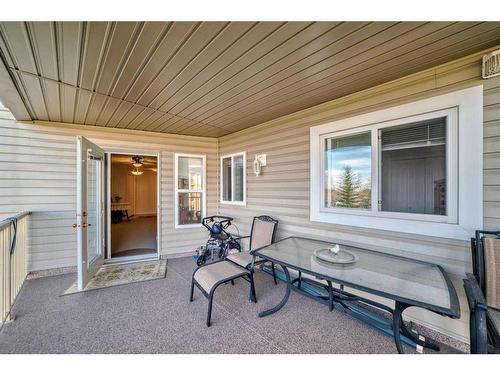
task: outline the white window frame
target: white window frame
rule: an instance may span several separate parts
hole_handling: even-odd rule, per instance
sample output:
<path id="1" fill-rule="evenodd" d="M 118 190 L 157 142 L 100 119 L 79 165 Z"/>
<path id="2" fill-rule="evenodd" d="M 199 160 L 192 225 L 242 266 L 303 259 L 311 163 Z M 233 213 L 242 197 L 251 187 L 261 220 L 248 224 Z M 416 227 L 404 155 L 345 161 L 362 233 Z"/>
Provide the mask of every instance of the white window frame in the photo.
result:
<path id="1" fill-rule="evenodd" d="M 361 127 L 344 131 L 328 133 L 320 136 L 320 144 L 324 147 L 326 139 L 366 133 L 371 133 L 371 209 L 349 208 L 343 208 L 337 207 L 329 208 L 321 206 L 320 210 L 323 212 L 334 212 L 349 214 L 384 217 L 390 217 L 411 220 L 418 220 L 451 223 L 457 224 L 457 144 L 458 140 L 457 133 L 457 108 L 447 109 L 375 124 Z M 381 174 L 381 152 L 379 136 L 378 135 L 380 130 L 406 124 L 438 118 L 445 116 L 447 120 L 446 129 L 446 155 L 447 187 L 447 215 L 438 215 L 383 211 L 379 208 L 379 202 L 381 198 L 381 185 L 382 181 Z M 324 151 L 320 156 L 320 161 L 321 169 L 324 171 L 325 164 Z M 325 177 L 323 172 L 320 177 L 321 186 L 325 186 Z M 321 189 L 323 203 L 325 200 L 325 189 Z"/>
<path id="2" fill-rule="evenodd" d="M 237 152 L 239 153 L 228 154 L 220 157 L 220 202 L 223 204 L 237 205 L 246 206 L 246 152 Z M 234 174 L 233 174 L 235 170 L 234 165 L 234 157 L 243 155 L 243 201 L 234 201 L 234 189 L 235 183 Z M 231 184 L 232 200 L 230 201 L 224 200 L 223 188 L 224 186 L 223 161 L 223 160 L 227 158 L 231 158 Z"/>
<path id="3" fill-rule="evenodd" d="M 471 88 L 337 121 L 310 128 L 311 185 L 310 206 L 310 220 L 314 221 L 434 236 L 467 240 L 482 224 L 483 201 L 482 196 L 482 165 L 483 89 L 481 85 Z M 380 129 L 443 116 L 447 117 L 447 142 L 446 146 L 447 164 L 447 216 L 381 211 L 378 205 L 381 179 L 379 162 L 380 154 L 378 134 Z M 372 160 L 371 171 L 372 186 L 371 209 L 366 210 L 353 208 L 324 208 L 324 142 L 326 138 L 343 136 L 365 132 L 371 130 L 372 148 Z"/>
<path id="4" fill-rule="evenodd" d="M 206 213 L 206 155 L 194 154 L 175 153 L 174 158 L 174 192 L 175 196 L 174 201 L 174 221 L 176 229 L 181 229 L 198 228 L 202 226 L 201 222 L 194 224 L 179 224 L 179 219 L 178 215 L 179 211 L 179 193 L 202 193 L 202 207 L 201 218 L 205 217 Z M 178 189 L 179 159 L 180 157 L 197 158 L 202 159 L 202 189 Z"/>

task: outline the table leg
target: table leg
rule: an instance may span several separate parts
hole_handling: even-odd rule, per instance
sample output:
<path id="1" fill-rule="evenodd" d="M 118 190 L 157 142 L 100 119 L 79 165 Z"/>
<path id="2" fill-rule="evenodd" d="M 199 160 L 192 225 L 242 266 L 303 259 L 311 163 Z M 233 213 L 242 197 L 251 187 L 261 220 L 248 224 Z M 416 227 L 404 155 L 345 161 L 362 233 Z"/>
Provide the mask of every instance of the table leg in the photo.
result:
<path id="1" fill-rule="evenodd" d="M 286 280 L 286 290 L 285 294 L 283 298 L 279 303 L 279 304 L 274 307 L 267 310 L 263 311 L 258 314 L 259 317 L 264 317 L 272 314 L 280 310 L 287 302 L 289 298 L 291 290 L 291 282 L 290 275 L 288 270 L 286 266 L 281 265 L 282 268 L 285 274 Z"/>
<path id="2" fill-rule="evenodd" d="M 334 307 L 333 290 L 332 282 L 328 280 L 327 282 L 328 286 L 329 298 L 329 310 L 332 311 L 333 311 Z"/>
<path id="3" fill-rule="evenodd" d="M 424 337 L 417 334 L 412 331 L 405 326 L 404 322 L 402 322 L 401 326 L 401 330 L 402 334 L 409 338 L 418 345 L 422 347 L 425 347 L 431 349 L 435 351 L 440 351 L 440 349 L 438 345 L 437 345 L 433 342 L 426 340 Z"/>
<path id="4" fill-rule="evenodd" d="M 393 315 L 393 333 L 397 349 L 399 354 L 404 354 L 404 349 L 401 340 L 401 334 L 413 341 L 421 349 L 424 347 L 437 351 L 441 350 L 435 343 L 423 340 L 416 334 L 410 331 L 405 325 L 402 316 L 403 311 L 410 306 L 404 303 L 396 301 L 395 308 Z"/>
<path id="5" fill-rule="evenodd" d="M 401 340 L 400 334 L 402 322 L 402 313 L 406 306 L 397 301 L 396 302 L 395 309 L 393 313 L 393 333 L 396 346 L 397 350 L 399 354 L 404 354 L 404 349 Z"/>

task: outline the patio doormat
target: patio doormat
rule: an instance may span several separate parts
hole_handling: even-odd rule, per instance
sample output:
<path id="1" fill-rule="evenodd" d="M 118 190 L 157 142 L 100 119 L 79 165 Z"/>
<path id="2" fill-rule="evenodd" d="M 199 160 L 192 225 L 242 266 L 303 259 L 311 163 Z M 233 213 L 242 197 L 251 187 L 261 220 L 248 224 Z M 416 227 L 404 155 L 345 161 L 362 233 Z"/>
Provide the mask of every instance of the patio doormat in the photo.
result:
<path id="1" fill-rule="evenodd" d="M 114 286 L 163 278 L 166 276 L 167 259 L 162 259 L 162 260 L 124 264 L 105 265 L 100 268 L 82 292 Z M 77 289 L 77 282 L 75 281 L 62 295 L 74 294 L 79 292 Z"/>

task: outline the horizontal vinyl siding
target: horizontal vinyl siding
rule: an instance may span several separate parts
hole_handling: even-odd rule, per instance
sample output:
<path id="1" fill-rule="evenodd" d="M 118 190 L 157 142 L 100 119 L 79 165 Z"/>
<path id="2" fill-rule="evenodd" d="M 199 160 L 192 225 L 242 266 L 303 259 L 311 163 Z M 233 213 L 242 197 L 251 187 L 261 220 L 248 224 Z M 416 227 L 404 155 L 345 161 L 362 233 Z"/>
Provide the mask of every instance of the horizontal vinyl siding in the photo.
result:
<path id="1" fill-rule="evenodd" d="M 485 229 L 496 230 L 500 230 L 500 76 L 486 81 L 484 93 L 484 170 L 484 225 Z"/>
<path id="2" fill-rule="evenodd" d="M 247 203 L 246 207 L 221 204 L 219 213 L 237 218 L 236 224 L 243 232 L 248 233 L 253 215 L 269 214 L 279 220 L 278 238 L 289 236 L 304 236 L 362 246 L 389 253 L 425 260 L 442 265 L 453 277 L 462 305 L 462 319 L 454 321 L 423 312 L 408 314 L 416 320 L 459 338 L 465 339 L 468 334 L 468 314 L 460 279 L 471 267 L 470 251 L 468 242 L 434 237 L 429 237 L 357 227 L 311 222 L 309 209 L 310 171 L 309 136 L 310 127 L 329 122 L 477 85 L 484 84 L 484 226 L 489 229 L 500 229 L 500 138 L 500 77 L 488 80 L 481 80 L 481 53 L 336 100 L 223 137 L 219 139 L 219 151 L 220 155 L 247 151 Z M 258 178 L 252 174 L 252 164 L 255 154 L 267 153 L 267 164 Z"/>
<path id="3" fill-rule="evenodd" d="M 76 265 L 76 231 L 70 226 L 75 222 L 76 206 L 76 135 L 82 135 L 106 149 L 128 149 L 155 152 L 160 152 L 160 176 L 161 254 L 174 254 L 191 251 L 205 240 L 206 234 L 203 229 L 174 229 L 174 152 L 207 155 L 207 212 L 217 212 L 217 139 L 164 135 L 142 132 L 107 130 L 102 130 L 96 127 L 84 127 L 66 124 L 53 125 L 20 123 L 13 120 L 8 112 L 0 110 L 0 217 L 21 211 L 28 210 L 33 211 L 30 230 L 28 266 L 30 270 L 36 270 Z"/>
<path id="4" fill-rule="evenodd" d="M 442 265 L 452 274 L 463 275 L 471 265 L 467 241 L 462 241 L 353 227 L 313 222 L 309 221 L 309 187 L 310 181 L 309 130 L 312 126 L 353 116 L 477 85 L 484 84 L 484 215 L 485 227 L 492 229 L 500 218 L 500 136 L 500 78 L 481 80 L 480 54 L 460 60 L 361 92 L 226 136 L 219 139 L 219 154 L 226 154 L 243 151 L 247 151 L 247 207 L 220 204 L 220 213 L 238 218 L 238 224 L 247 231 L 254 215 L 265 213 L 276 216 L 280 221 L 279 237 L 294 235 L 311 236 L 363 245 L 379 250 L 428 260 Z M 255 177 L 250 170 L 255 154 L 267 153 L 267 164 L 261 176 Z"/>

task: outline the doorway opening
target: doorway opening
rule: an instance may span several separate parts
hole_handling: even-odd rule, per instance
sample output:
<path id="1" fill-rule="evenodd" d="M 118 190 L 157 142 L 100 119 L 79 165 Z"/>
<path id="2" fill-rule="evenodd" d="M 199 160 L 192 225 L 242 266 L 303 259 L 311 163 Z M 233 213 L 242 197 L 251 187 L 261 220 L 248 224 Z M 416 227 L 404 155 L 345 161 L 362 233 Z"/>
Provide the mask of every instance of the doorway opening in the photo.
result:
<path id="1" fill-rule="evenodd" d="M 158 156 L 134 154 L 108 153 L 109 176 L 108 185 L 108 200 L 109 204 L 108 217 L 109 228 L 108 233 L 108 250 L 107 255 L 108 261 L 124 261 L 149 258 L 158 258 Z"/>

